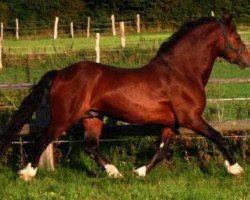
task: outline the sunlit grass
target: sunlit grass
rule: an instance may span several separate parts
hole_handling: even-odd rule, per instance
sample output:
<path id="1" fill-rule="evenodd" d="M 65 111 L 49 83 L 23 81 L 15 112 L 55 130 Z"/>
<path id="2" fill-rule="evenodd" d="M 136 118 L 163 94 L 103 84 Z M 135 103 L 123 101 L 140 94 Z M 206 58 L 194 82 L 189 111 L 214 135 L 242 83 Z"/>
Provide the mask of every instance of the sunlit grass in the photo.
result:
<path id="1" fill-rule="evenodd" d="M 6 54 L 21 54 L 44 53 L 58 53 L 70 51 L 83 50 L 95 50 L 95 35 L 93 35 L 88 38 L 84 37 L 70 38 L 59 38 L 55 40 L 53 39 L 36 39 L 38 40 L 31 39 L 27 39 L 13 40 L 7 39 L 3 41 L 4 50 L 2 51 Z M 144 48 L 152 46 L 159 46 L 165 39 L 169 37 L 170 33 L 143 33 L 139 34 L 128 34 L 126 37 L 126 47 L 139 47 Z M 100 45 L 101 50 L 106 50 L 114 48 L 121 48 L 120 36 L 113 37 L 115 36 L 102 36 L 101 34 Z"/>
<path id="2" fill-rule="evenodd" d="M 188 163 L 184 160 L 174 159 L 172 164 L 163 163 L 156 167 L 149 175 L 144 178 L 139 178 L 134 175 L 131 170 L 120 168 L 120 171 L 124 174 L 124 178 L 120 179 L 113 179 L 107 178 L 106 174 L 99 170 L 92 169 L 95 174 L 90 176 L 82 169 L 76 169 L 69 167 L 58 167 L 55 172 L 39 171 L 35 179 L 30 182 L 24 182 L 18 179 L 16 172 L 8 168 L 1 168 L 0 179 L 1 187 L 0 194 L 1 199 L 23 199 L 81 199 L 114 199 L 118 200 L 129 199 L 176 199 L 180 200 L 187 199 L 199 200 L 208 199 L 212 200 L 215 199 L 249 199 L 250 195 L 249 191 L 250 183 L 249 164 L 243 164 L 245 171 L 245 176 L 242 178 L 236 178 L 228 175 L 223 167 L 222 163 L 217 163 L 212 161 L 206 169 L 201 170 L 198 165 L 197 161 L 194 160 Z"/>

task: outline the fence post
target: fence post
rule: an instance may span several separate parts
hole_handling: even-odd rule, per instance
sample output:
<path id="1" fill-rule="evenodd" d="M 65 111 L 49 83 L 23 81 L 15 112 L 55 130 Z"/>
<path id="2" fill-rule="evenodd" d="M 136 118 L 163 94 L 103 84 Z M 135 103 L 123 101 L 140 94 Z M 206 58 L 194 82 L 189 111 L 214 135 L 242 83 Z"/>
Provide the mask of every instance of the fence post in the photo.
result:
<path id="1" fill-rule="evenodd" d="M 95 48 L 96 54 L 96 62 L 99 63 L 100 63 L 100 33 L 96 33 L 96 44 Z"/>
<path id="2" fill-rule="evenodd" d="M 3 22 L 1 22 L 1 29 L 0 34 L 0 38 L 3 39 Z"/>
<path id="3" fill-rule="evenodd" d="M 3 67 L 2 62 L 2 40 L 4 39 L 0 38 L 0 71 Z"/>
<path id="4" fill-rule="evenodd" d="M 19 40 L 19 22 L 17 18 L 16 19 L 16 39 Z"/>
<path id="5" fill-rule="evenodd" d="M 136 21 L 137 29 L 137 33 L 140 33 L 140 15 L 138 14 L 136 15 L 137 19 L 137 23 Z"/>
<path id="6" fill-rule="evenodd" d="M 111 17 L 112 25 L 112 30 L 113 36 L 116 36 L 115 23 L 115 17 L 112 13 Z"/>
<path id="7" fill-rule="evenodd" d="M 58 33 L 58 24 L 59 18 L 57 17 L 55 17 L 54 28 L 54 39 L 57 39 Z"/>
<path id="8" fill-rule="evenodd" d="M 74 29 L 73 22 L 71 22 L 70 25 L 70 34 L 71 38 L 74 38 Z"/>
<path id="9" fill-rule="evenodd" d="M 124 21 L 123 21 L 121 22 L 120 23 L 120 31 L 121 41 L 121 45 L 124 49 L 125 45 L 125 32 Z"/>
<path id="10" fill-rule="evenodd" d="M 90 19 L 92 18 L 88 17 L 87 18 L 87 39 L 90 35 Z"/>

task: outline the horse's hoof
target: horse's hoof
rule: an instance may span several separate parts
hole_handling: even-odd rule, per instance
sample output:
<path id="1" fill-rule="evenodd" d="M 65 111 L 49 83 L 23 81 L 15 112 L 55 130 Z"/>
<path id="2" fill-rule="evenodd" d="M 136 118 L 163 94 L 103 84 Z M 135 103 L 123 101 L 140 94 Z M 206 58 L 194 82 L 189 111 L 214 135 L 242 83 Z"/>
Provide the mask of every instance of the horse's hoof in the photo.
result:
<path id="1" fill-rule="evenodd" d="M 244 171 L 240 166 L 238 163 L 236 163 L 232 165 L 229 165 L 231 164 L 227 161 L 229 160 L 225 160 L 225 166 L 228 172 L 229 173 L 235 176 L 239 176 L 240 177 L 244 175 Z"/>
<path id="2" fill-rule="evenodd" d="M 19 178 L 25 181 L 30 181 L 36 174 L 37 168 L 33 169 L 35 168 L 31 167 L 31 163 L 27 163 L 29 164 L 23 169 L 18 172 L 19 176 Z"/>
<path id="3" fill-rule="evenodd" d="M 105 165 L 105 169 L 108 175 L 108 177 L 113 178 L 123 178 L 123 176 L 114 165 L 110 164 L 106 164 L 108 165 Z"/>
<path id="4" fill-rule="evenodd" d="M 19 172 L 19 178 L 22 180 L 28 182 L 26 181 L 31 181 L 31 180 L 33 177 L 27 175 L 21 174 Z"/>
<path id="5" fill-rule="evenodd" d="M 146 175 L 146 166 L 143 166 L 135 170 L 134 171 L 135 174 L 140 177 L 145 177 Z"/>

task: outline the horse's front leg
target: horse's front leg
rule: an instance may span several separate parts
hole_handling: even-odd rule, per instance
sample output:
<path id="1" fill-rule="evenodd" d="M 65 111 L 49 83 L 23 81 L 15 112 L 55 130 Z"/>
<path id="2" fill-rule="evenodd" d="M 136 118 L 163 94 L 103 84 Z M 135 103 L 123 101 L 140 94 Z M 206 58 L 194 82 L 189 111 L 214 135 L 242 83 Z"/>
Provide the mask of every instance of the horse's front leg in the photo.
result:
<path id="1" fill-rule="evenodd" d="M 150 172 L 156 165 L 158 163 L 163 160 L 166 156 L 168 152 L 169 148 L 169 145 L 172 138 L 174 134 L 172 130 L 169 128 L 164 128 L 161 135 L 159 148 L 153 158 L 145 165 L 139 168 L 134 171 L 137 175 L 142 177 L 146 176 L 146 174 Z"/>
<path id="2" fill-rule="evenodd" d="M 228 172 L 228 173 L 232 174 L 236 176 L 241 175 L 243 175 L 244 171 L 243 170 L 236 161 L 235 157 L 232 151 L 229 147 L 229 146 L 224 139 L 221 134 L 212 128 L 202 117 L 198 117 L 189 125 L 186 127 L 194 131 L 198 134 L 202 135 L 209 139 L 216 144 L 223 154 L 225 158 L 225 166 Z"/>
<path id="3" fill-rule="evenodd" d="M 85 140 L 85 144 L 84 149 L 87 154 L 96 161 L 96 162 L 101 168 L 105 170 L 109 177 L 118 178 L 122 177 L 122 175 L 115 166 L 111 164 L 102 156 L 101 155 L 99 149 L 99 143 L 103 122 L 101 119 L 95 118 L 91 118 L 93 119 L 87 119 L 83 120 L 82 124 L 85 130 L 84 136 Z"/>

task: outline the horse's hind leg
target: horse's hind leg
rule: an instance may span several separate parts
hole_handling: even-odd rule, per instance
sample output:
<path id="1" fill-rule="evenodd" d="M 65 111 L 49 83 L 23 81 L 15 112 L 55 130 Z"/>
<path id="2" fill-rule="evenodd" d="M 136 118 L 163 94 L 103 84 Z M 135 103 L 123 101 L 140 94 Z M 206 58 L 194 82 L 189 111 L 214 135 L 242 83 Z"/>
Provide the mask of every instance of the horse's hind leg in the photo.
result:
<path id="1" fill-rule="evenodd" d="M 153 169 L 156 165 L 158 163 L 163 160 L 166 156 L 168 152 L 169 148 L 169 145 L 174 134 L 172 130 L 169 128 L 164 128 L 161 135 L 159 148 L 154 156 L 146 165 L 139 168 L 135 170 L 135 173 L 139 176 L 143 177 Z"/>
<path id="2" fill-rule="evenodd" d="M 108 176 L 118 178 L 118 177 L 122 177 L 122 174 L 118 171 L 116 167 L 108 162 L 104 157 L 100 155 L 99 144 L 99 143 L 103 121 L 100 119 L 96 118 L 92 118 L 90 119 L 84 119 L 82 122 L 82 124 L 85 130 L 84 136 L 85 140 L 85 145 L 84 149 L 86 153 L 92 157 L 97 163 L 100 166 L 107 172 Z"/>
<path id="3" fill-rule="evenodd" d="M 38 166 L 41 155 L 43 152 L 51 142 L 58 138 L 68 127 L 66 123 L 64 125 L 60 125 L 60 126 L 57 124 L 52 122 L 49 127 L 48 129 L 47 129 L 38 136 L 40 137 L 37 137 L 33 146 L 32 156 L 33 154 L 32 162 L 27 164 L 27 166 L 23 169 L 18 172 L 21 179 L 27 181 L 31 179 L 36 175 L 37 167 Z"/>

